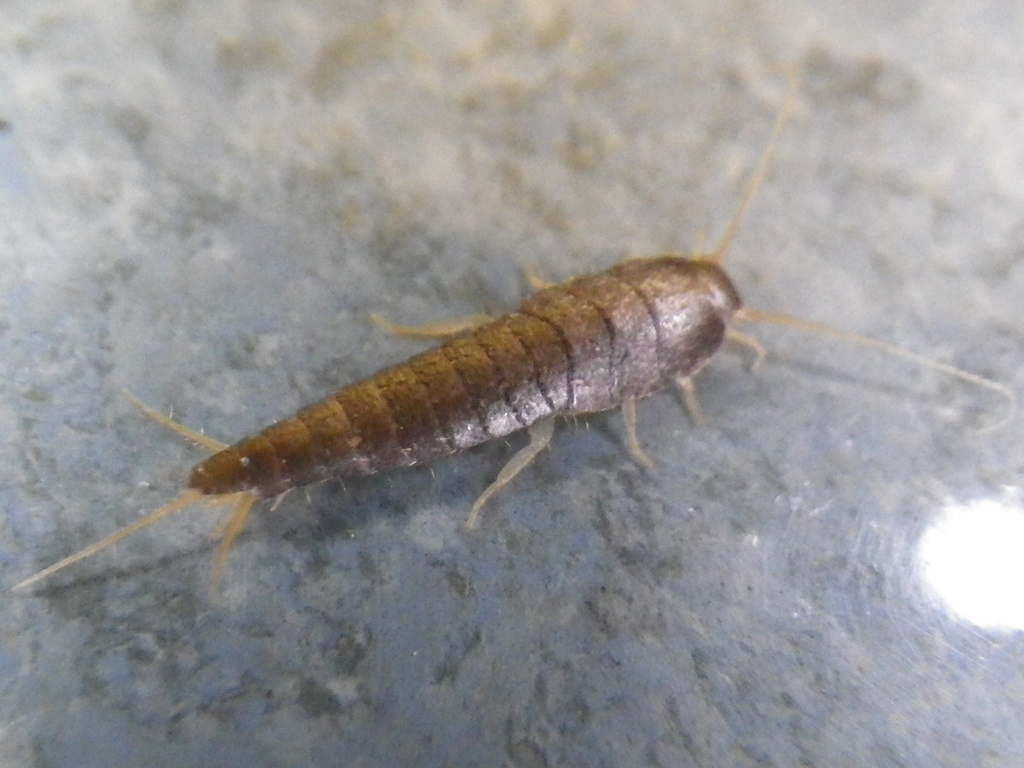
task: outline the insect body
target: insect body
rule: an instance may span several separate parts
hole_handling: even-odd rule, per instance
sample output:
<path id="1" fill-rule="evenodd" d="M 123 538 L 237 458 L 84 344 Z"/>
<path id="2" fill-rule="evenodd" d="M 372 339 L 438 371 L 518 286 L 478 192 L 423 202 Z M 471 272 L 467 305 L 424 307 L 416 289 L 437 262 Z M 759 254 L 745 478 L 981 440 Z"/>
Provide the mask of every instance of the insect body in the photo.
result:
<path id="1" fill-rule="evenodd" d="M 531 442 L 514 456 L 474 504 L 466 526 L 472 528 L 484 503 L 523 469 L 550 442 L 554 417 L 623 408 L 630 450 L 639 461 L 650 464 L 635 435 L 635 402 L 672 382 L 682 387 L 692 413 L 701 420 L 690 380 L 730 336 L 764 354 L 758 342 L 728 327 L 732 320 L 749 320 L 793 325 L 882 349 L 1001 393 L 1014 403 L 1014 395 L 1002 385 L 879 342 L 815 323 L 745 308 L 722 265 L 747 208 L 763 178 L 795 92 L 795 77 L 767 147 L 718 246 L 709 255 L 691 258 L 675 256 L 628 260 L 600 273 L 541 289 L 510 314 L 490 322 L 459 323 L 414 335 L 452 335 L 452 330 L 470 332 L 351 386 L 230 447 L 180 425 L 141 405 L 149 415 L 216 452 L 191 472 L 188 490 L 175 500 L 104 539 L 31 576 L 14 588 L 22 588 L 101 550 L 168 515 L 196 503 L 231 507 L 216 559 L 215 574 L 220 573 L 230 548 L 257 502 L 281 495 L 291 488 L 331 478 L 364 475 L 425 462 L 526 428 Z"/>
<path id="2" fill-rule="evenodd" d="M 273 497 L 290 488 L 330 478 L 366 474 L 431 460 L 531 426 L 547 417 L 588 413 L 620 407 L 624 401 L 649 395 L 673 379 L 694 374 L 722 344 L 727 324 L 740 305 L 739 295 L 722 269 L 712 262 L 670 256 L 624 262 L 600 274 L 577 278 L 534 294 L 518 310 L 410 360 L 350 386 L 206 460 L 192 471 L 190 486 L 207 496 L 244 491 L 262 498 Z"/>
<path id="3" fill-rule="evenodd" d="M 97 543 L 46 568 L 14 587 L 20 589 L 99 551 L 171 513 L 198 502 L 231 508 L 214 569 L 219 575 L 228 552 L 256 503 L 300 486 L 332 478 L 369 474 L 428 461 L 526 428 L 530 430 L 531 444 L 516 454 L 474 504 L 467 525 L 472 528 L 484 503 L 533 459 L 551 440 L 553 417 L 582 414 L 624 407 L 632 452 L 649 464 L 634 435 L 634 401 L 657 391 L 670 381 L 687 382 L 721 346 L 731 319 L 741 307 L 739 294 L 721 267 L 712 259 L 667 256 L 626 261 L 600 274 L 580 277 L 538 291 L 512 313 L 353 385 L 229 447 L 180 425 L 138 403 L 149 415 L 217 452 L 191 470 L 189 490 L 173 501 Z"/>

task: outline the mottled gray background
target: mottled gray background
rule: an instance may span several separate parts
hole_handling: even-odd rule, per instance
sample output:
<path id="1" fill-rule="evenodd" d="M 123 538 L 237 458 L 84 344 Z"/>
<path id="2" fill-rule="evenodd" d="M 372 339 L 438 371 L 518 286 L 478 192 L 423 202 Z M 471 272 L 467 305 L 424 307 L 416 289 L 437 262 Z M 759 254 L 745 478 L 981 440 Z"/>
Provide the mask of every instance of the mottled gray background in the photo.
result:
<path id="1" fill-rule="evenodd" d="M 874 335 L 1023 389 L 1021 298 L 1024 293 L 1024 10 L 1016 0 L 820 2 L 635 2 L 410 0 L 383 2 L 5 0 L 0 3 L 0 558 L 5 587 L 174 497 L 201 452 L 142 416 L 118 394 L 121 387 L 221 439 L 233 440 L 424 345 L 383 335 L 365 320 L 371 310 L 412 324 L 512 306 L 525 294 L 524 263 L 558 280 L 636 254 L 681 251 L 722 231 L 785 92 L 784 63 L 800 66 L 805 86 L 766 183 L 736 243 L 730 266 L 749 303 Z M 211 592 L 212 531 L 221 516 L 197 508 L 4 603 L 0 648 L 0 763 L 6 766 L 1024 766 L 1024 637 L 956 619 L 922 586 L 915 547 L 943 503 L 996 496 L 1021 477 L 1021 417 L 993 435 L 975 429 L 1005 412 L 992 394 L 833 341 L 770 328 L 757 331 L 774 356 L 752 375 L 744 355 L 727 352 L 698 381 L 710 426 L 696 429 L 671 395 L 641 405 L 641 438 L 659 465 L 646 473 L 622 450 L 619 414 L 562 425 L 548 451 L 489 507 L 477 533 L 460 529 L 472 502 L 523 438 L 482 448 L 429 467 L 292 494 L 274 514 L 261 509 L 232 555 L 222 589 Z"/>

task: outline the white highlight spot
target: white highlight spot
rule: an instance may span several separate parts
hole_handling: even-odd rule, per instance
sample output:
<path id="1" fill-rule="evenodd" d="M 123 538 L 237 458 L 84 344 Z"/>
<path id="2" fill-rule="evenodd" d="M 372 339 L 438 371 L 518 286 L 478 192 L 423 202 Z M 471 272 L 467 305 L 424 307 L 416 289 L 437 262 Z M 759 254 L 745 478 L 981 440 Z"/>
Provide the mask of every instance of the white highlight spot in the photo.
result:
<path id="1" fill-rule="evenodd" d="M 920 540 L 918 552 L 921 573 L 927 585 L 950 610 L 964 620 L 981 627 L 993 629 L 1024 629 L 1024 508 L 1019 493 L 1009 490 L 1003 498 L 982 499 L 962 504 L 949 503 Z"/>

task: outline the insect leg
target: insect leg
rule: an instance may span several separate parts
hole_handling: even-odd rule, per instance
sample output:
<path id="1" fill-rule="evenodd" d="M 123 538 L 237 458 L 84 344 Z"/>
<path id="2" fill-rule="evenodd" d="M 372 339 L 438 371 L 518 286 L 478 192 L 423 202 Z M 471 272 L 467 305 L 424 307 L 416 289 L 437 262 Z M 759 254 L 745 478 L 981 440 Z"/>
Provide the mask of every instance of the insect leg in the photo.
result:
<path id="1" fill-rule="evenodd" d="M 687 408 L 696 424 L 702 427 L 707 425 L 707 421 L 700 406 L 696 393 L 696 389 L 691 376 L 680 376 L 673 379 L 683 398 Z"/>
<path id="2" fill-rule="evenodd" d="M 271 513 L 276 511 L 280 505 L 284 500 L 291 492 L 295 488 L 290 488 L 285 491 L 276 497 L 271 506 L 269 510 Z"/>
<path id="3" fill-rule="evenodd" d="M 641 464 L 649 469 L 654 469 L 654 463 L 640 445 L 636 430 L 637 423 L 636 404 L 635 398 L 624 398 L 622 405 L 622 410 L 625 422 L 627 447 L 634 458 Z"/>
<path id="4" fill-rule="evenodd" d="M 554 422 L 550 417 L 534 424 L 528 428 L 530 443 L 515 454 L 503 468 L 495 480 L 484 491 L 473 504 L 465 525 L 468 530 L 476 526 L 481 508 L 489 501 L 491 497 L 505 486 L 521 471 L 530 464 L 540 451 L 547 447 L 552 437 Z"/>
<path id="5" fill-rule="evenodd" d="M 385 331 L 392 334 L 410 337 L 427 338 L 444 338 L 458 335 L 475 329 L 492 321 L 493 317 L 483 313 L 479 313 L 465 317 L 418 326 L 410 326 L 395 324 L 378 314 L 374 313 L 369 316 L 372 322 Z"/>
<path id="6" fill-rule="evenodd" d="M 748 334 L 730 328 L 726 328 L 726 338 L 749 348 L 755 353 L 755 359 L 751 366 L 751 371 L 756 371 L 762 364 L 767 354 L 765 347 L 754 337 Z"/>

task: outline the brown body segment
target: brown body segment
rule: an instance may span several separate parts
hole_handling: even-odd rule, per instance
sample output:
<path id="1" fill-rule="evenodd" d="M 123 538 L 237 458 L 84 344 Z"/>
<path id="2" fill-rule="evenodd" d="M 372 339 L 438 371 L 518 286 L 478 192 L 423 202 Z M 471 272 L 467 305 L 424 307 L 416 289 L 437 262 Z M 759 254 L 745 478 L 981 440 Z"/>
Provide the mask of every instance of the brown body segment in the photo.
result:
<path id="1" fill-rule="evenodd" d="M 625 400 L 647 396 L 679 376 L 688 376 L 702 366 L 723 342 L 726 324 L 740 306 L 739 295 L 721 268 L 709 261 L 670 256 L 626 262 L 597 275 L 577 278 L 535 293 L 515 312 L 360 382 L 350 386 L 206 460 L 193 470 L 189 486 L 209 495 L 244 491 L 266 499 L 296 486 L 329 478 L 371 473 L 424 462 L 530 426 L 549 416 L 580 414 L 619 407 Z"/>

